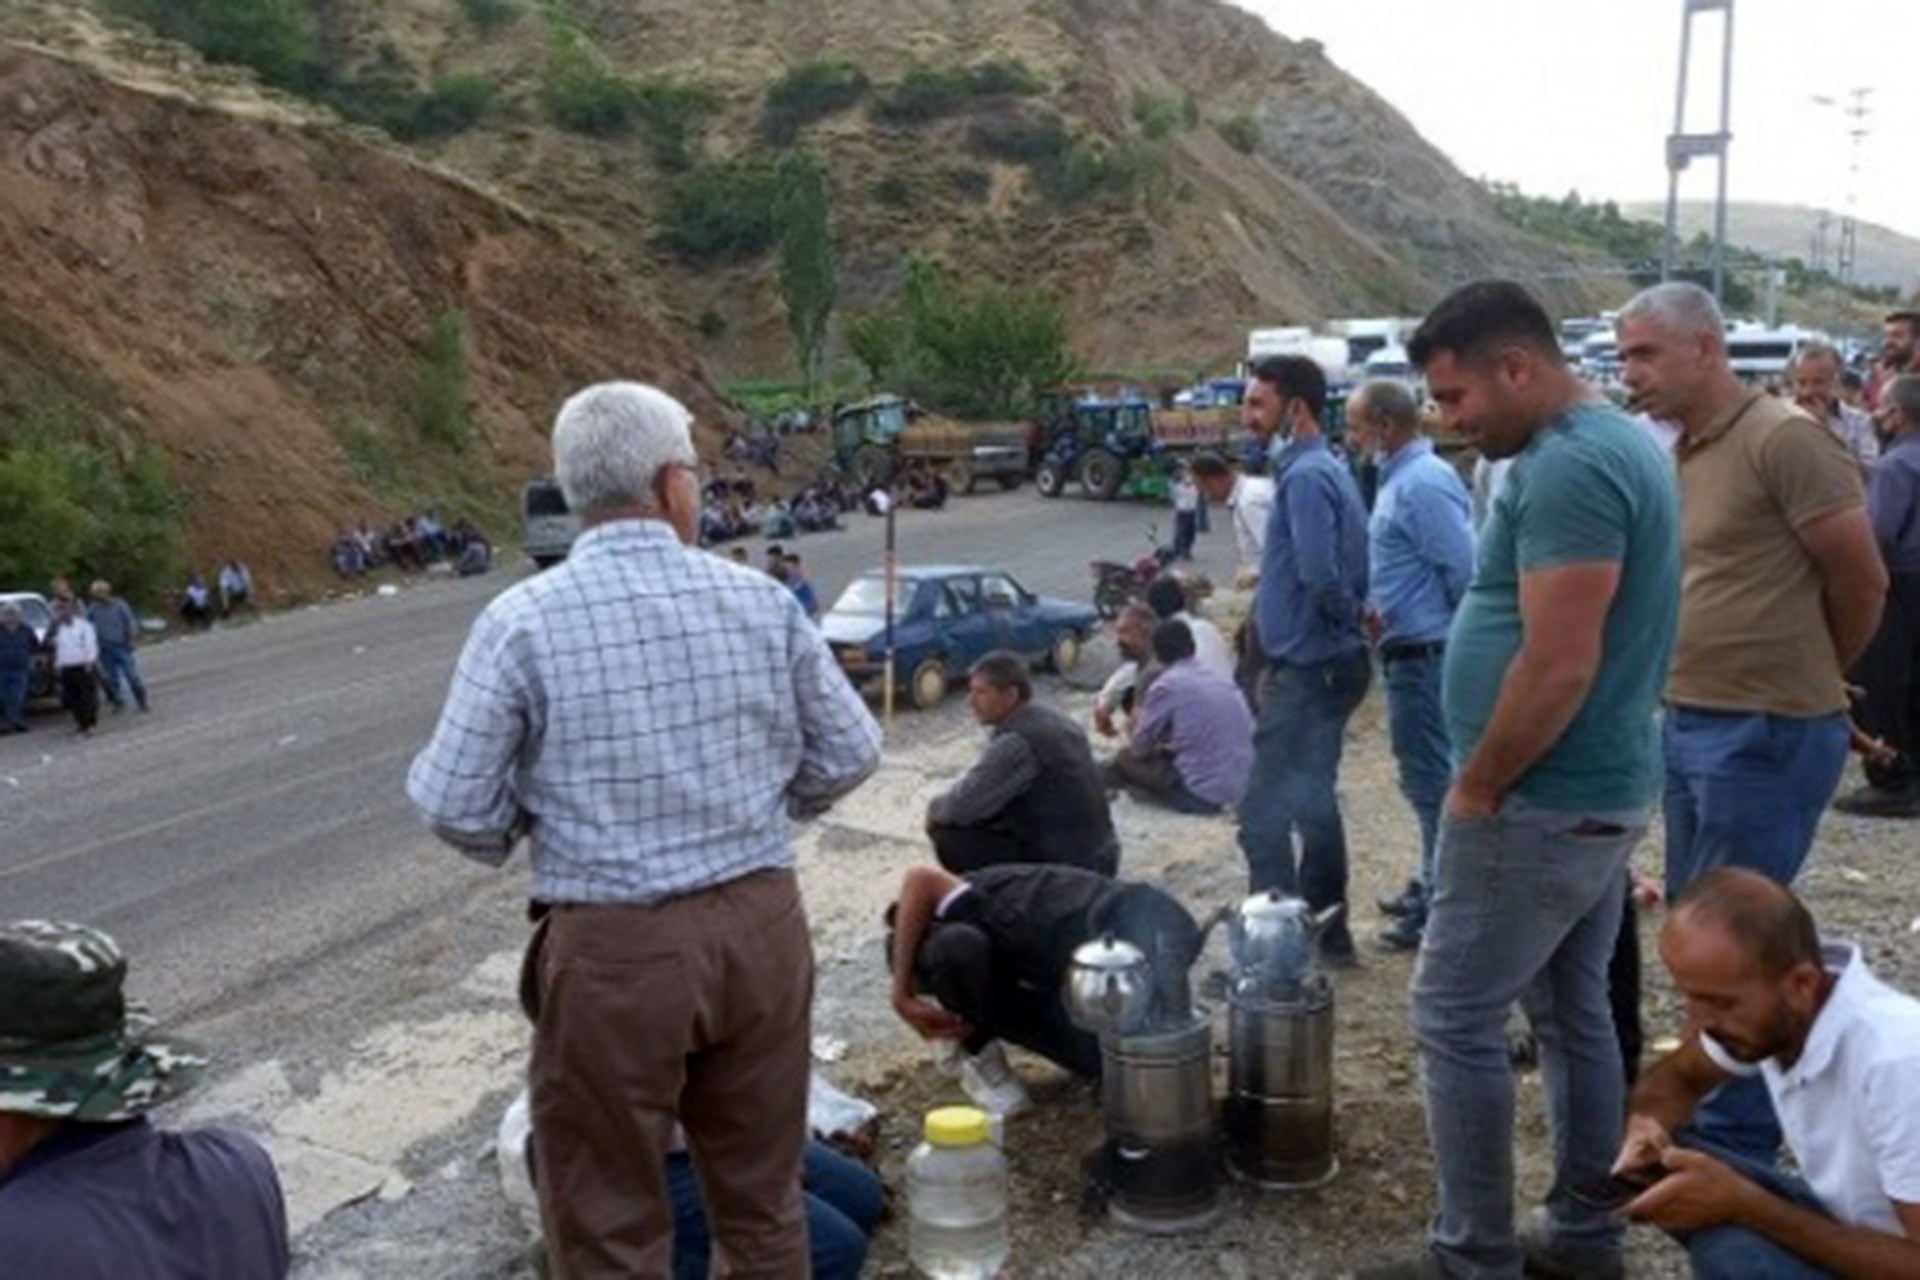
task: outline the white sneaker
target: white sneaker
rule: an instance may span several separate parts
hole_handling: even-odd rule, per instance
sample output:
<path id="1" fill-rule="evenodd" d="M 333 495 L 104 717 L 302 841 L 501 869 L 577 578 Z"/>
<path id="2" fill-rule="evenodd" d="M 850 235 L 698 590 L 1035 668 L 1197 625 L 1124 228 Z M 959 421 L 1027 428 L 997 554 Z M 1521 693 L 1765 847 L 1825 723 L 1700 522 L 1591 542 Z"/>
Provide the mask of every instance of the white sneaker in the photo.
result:
<path id="1" fill-rule="evenodd" d="M 971 1101 L 991 1115 L 1006 1116 L 1017 1114 L 1031 1105 L 1031 1095 L 1007 1061 L 1003 1045 L 996 1041 L 991 1043 L 978 1054 L 964 1059 L 960 1072 L 960 1082 L 963 1091 Z"/>

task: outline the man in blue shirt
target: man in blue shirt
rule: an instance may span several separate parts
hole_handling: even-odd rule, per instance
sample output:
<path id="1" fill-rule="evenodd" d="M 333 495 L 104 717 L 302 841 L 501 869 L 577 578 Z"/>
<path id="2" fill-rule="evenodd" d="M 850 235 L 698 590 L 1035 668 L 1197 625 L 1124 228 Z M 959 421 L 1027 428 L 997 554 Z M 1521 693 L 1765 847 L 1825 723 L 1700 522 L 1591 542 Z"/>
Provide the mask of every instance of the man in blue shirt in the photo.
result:
<path id="1" fill-rule="evenodd" d="M 1447 1276 L 1622 1275 L 1621 1226 L 1607 1210 L 1576 1199 L 1570 1189 L 1607 1177 L 1621 1144 L 1626 1078 L 1610 1008 L 1607 971 L 1624 905 L 1628 861 L 1647 825 L 1662 777 L 1658 713 L 1679 612 L 1679 505 L 1671 469 L 1646 434 L 1569 370 L 1551 320 L 1520 285 L 1489 280 L 1457 289 L 1428 316 L 1408 348 L 1444 415 L 1490 459 L 1515 458 L 1476 550 L 1476 571 L 1447 637 L 1442 696 L 1456 771 L 1443 808 L 1429 917 L 1412 985 L 1411 1012 L 1439 1188 L 1428 1248 L 1419 1258 L 1361 1274 L 1375 1280 Z M 1523 1241 L 1514 1229 L 1513 1082 L 1504 1029 L 1513 1002 L 1523 1003 L 1539 1040 L 1555 1163 L 1541 1232 Z"/>
<path id="2" fill-rule="evenodd" d="M 1258 635 L 1268 663 L 1256 732 L 1253 775 L 1239 810 L 1240 842 L 1249 862 L 1251 889 L 1296 893 L 1317 909 L 1346 902 L 1348 876 L 1346 839 L 1335 787 L 1346 725 L 1367 691 L 1372 676 L 1362 625 L 1368 582 L 1366 513 L 1350 470 L 1329 452 L 1320 425 L 1327 398 L 1325 375 L 1317 363 L 1304 357 L 1282 356 L 1256 365 L 1243 406 L 1243 421 L 1270 449 L 1276 435 L 1286 440 L 1274 462 L 1275 488 L 1254 608 Z M 1321 937 L 1322 958 L 1333 967 L 1351 967 L 1356 957 L 1345 913 Z M 1293 842 L 1296 827 L 1301 835 L 1301 856 L 1296 867 Z"/>
<path id="3" fill-rule="evenodd" d="M 1398 765 L 1401 788 L 1419 821 L 1421 844 L 1417 872 L 1399 898 L 1381 900 L 1381 908 L 1396 919 L 1379 935 L 1383 947 L 1404 951 L 1418 947 L 1425 925 L 1433 880 L 1433 861 L 1440 811 L 1451 776 L 1448 738 L 1441 703 L 1441 676 L 1447 631 L 1472 575 L 1473 547 L 1468 490 L 1453 467 L 1436 455 L 1432 442 L 1421 433 L 1420 405 L 1402 382 L 1379 380 L 1364 384 L 1348 400 L 1346 420 L 1350 443 L 1378 460 L 1381 485 L 1369 523 L 1370 571 L 1373 597 L 1368 619 L 1387 687 L 1390 739 Z"/>

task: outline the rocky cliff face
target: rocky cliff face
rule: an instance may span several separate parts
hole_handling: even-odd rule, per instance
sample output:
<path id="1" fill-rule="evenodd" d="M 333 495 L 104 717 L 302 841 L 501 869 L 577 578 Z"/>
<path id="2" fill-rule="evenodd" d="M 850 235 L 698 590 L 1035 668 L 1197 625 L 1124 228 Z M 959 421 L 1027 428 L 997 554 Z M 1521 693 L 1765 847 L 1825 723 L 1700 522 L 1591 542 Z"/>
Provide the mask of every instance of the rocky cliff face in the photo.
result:
<path id="1" fill-rule="evenodd" d="M 20 44 L 0 43 L 0 435 L 49 400 L 75 406 L 95 442 L 157 444 L 187 500 L 188 545 L 199 562 L 242 553 L 275 582 L 316 579 L 330 535 L 347 519 L 381 517 L 434 498 L 502 510 L 527 474 L 544 468 L 551 415 L 566 392 L 595 379 L 621 375 L 661 382 L 712 423 L 723 408 L 696 359 L 662 321 L 662 302 L 618 262 L 588 252 L 550 224 L 369 139 L 245 93 L 230 103 L 98 56 L 83 62 Z M 422 437 L 411 409 L 435 320 L 457 311 L 464 319 L 473 437 L 463 448 Z"/>

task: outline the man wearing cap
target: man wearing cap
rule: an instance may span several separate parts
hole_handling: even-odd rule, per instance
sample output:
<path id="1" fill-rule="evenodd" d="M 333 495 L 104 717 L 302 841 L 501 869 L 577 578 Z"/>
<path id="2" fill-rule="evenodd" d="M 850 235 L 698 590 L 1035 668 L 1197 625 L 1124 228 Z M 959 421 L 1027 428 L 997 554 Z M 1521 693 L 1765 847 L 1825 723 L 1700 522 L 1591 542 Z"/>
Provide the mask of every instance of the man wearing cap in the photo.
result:
<path id="1" fill-rule="evenodd" d="M 271 1159 L 254 1141 L 229 1130 L 163 1131 L 148 1123 L 147 1112 L 191 1088 L 208 1064 L 196 1048 L 150 1035 L 151 1020 L 122 994 L 127 962 L 110 936 L 81 924 L 23 920 L 0 926 L 0 1274 L 40 1280 L 278 1280 L 289 1272 L 289 1250 L 283 1197 Z"/>

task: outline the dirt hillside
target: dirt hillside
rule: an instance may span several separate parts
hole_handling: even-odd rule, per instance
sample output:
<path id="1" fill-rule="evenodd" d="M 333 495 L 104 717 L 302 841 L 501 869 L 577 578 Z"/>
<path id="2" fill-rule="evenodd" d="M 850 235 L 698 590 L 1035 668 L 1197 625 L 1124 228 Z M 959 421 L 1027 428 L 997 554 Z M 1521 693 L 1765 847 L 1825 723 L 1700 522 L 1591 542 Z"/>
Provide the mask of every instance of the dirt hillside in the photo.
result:
<path id="1" fill-rule="evenodd" d="M 51 400 L 83 406 L 90 432 L 124 449 L 137 439 L 158 443 L 187 502 L 188 551 L 201 565 L 233 552 L 250 557 L 265 582 L 294 586 L 319 579 L 329 537 L 347 518 L 382 518 L 435 498 L 455 509 L 496 509 L 544 459 L 545 432 L 564 393 L 594 379 L 623 374 L 664 383 L 711 423 L 723 410 L 697 360 L 663 323 L 664 304 L 620 262 L 588 252 L 542 218 L 517 210 L 382 143 L 244 90 L 228 102 L 190 67 L 179 79 L 114 57 L 111 40 L 79 21 L 74 42 L 99 35 L 86 60 L 0 40 L 0 411 L 13 423 Z M 409 408 L 436 317 L 463 314 L 474 434 L 463 449 L 422 438 Z"/>

